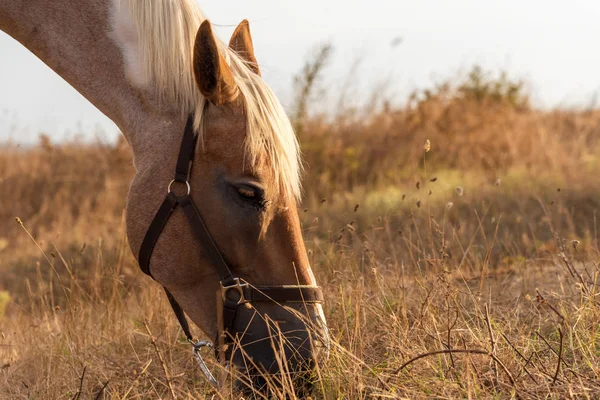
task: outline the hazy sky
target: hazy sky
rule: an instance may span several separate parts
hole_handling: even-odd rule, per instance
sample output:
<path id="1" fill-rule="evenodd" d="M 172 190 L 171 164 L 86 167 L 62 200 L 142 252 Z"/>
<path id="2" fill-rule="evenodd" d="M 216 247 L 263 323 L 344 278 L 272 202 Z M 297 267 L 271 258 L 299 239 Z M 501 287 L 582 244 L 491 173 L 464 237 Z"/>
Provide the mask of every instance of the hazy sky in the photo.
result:
<path id="1" fill-rule="evenodd" d="M 331 42 L 335 47 L 334 58 L 327 75 L 331 88 L 348 81 L 348 73 L 356 59 L 361 59 L 361 66 L 353 76 L 356 80 L 355 92 L 366 97 L 375 83 L 391 77 L 394 84 L 385 88 L 401 102 L 412 89 L 426 87 L 434 81 L 468 69 L 476 62 L 489 69 L 506 69 L 514 76 L 526 79 L 538 105 L 548 107 L 564 104 L 587 105 L 600 88 L 600 0 L 341 0 L 200 0 L 200 5 L 216 27 L 220 37 L 226 41 L 235 26 L 243 17 L 250 20 L 258 59 L 265 77 L 286 105 L 290 102 L 293 75 L 313 48 L 320 43 Z M 18 143 L 34 140 L 40 132 L 50 133 L 55 140 L 82 133 L 88 138 L 98 134 L 107 139 L 116 138 L 118 128 L 42 63 L 8 36 L 0 32 L 0 141 L 8 139 Z M 396 37 L 403 39 L 399 45 L 392 46 Z"/>

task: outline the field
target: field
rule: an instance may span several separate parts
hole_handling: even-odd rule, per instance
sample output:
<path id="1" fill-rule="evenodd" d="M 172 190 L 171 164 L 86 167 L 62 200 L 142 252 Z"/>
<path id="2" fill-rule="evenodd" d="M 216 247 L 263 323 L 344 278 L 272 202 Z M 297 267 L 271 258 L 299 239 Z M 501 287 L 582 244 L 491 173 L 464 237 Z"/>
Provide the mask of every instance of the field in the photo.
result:
<path id="1" fill-rule="evenodd" d="M 360 108 L 340 105 L 340 109 L 325 116 L 308 107 L 319 86 L 318 74 L 328 55 L 326 48 L 297 75 L 298 97 L 294 119 L 306 160 L 305 195 L 300 211 L 305 240 L 314 271 L 326 294 L 326 313 L 333 340 L 330 360 L 319 369 L 314 398 L 337 399 L 384 398 L 600 398 L 600 277 L 597 214 L 600 206 L 600 114 L 599 110 L 539 110 L 532 105 L 522 83 L 501 74 L 490 74 L 479 69 L 414 95 L 402 106 L 376 95 Z M 227 389 L 218 393 L 208 386 L 198 370 L 161 288 L 140 272 L 124 238 L 123 208 L 129 181 L 134 172 L 126 143 L 54 143 L 41 135 L 38 147 L 23 149 L 7 142 L 0 152 L 0 399 L 77 399 L 228 398 Z"/>

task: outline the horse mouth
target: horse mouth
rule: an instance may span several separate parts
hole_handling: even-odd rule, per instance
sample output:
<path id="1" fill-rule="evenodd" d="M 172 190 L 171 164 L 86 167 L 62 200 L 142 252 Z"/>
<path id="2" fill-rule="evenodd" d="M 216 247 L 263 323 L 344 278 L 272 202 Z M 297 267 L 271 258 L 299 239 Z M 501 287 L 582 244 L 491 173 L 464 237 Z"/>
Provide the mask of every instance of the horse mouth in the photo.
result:
<path id="1" fill-rule="evenodd" d="M 318 313 L 310 313 L 309 318 L 290 311 L 273 312 L 275 310 L 254 310 L 246 309 L 236 323 L 236 332 L 232 338 L 232 343 L 226 352 L 228 359 L 233 367 L 231 371 L 235 389 L 246 396 L 258 393 L 279 397 L 283 391 L 293 389 L 295 396 L 302 397 L 308 395 L 317 379 L 316 369 L 327 360 L 329 353 L 329 337 L 326 325 Z"/>

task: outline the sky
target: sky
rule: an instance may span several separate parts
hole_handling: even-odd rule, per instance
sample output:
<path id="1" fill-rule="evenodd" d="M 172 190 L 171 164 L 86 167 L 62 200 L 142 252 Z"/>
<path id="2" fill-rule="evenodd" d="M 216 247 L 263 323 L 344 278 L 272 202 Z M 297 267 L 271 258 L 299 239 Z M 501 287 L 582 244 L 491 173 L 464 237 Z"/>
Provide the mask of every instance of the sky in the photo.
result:
<path id="1" fill-rule="evenodd" d="M 345 85 L 358 99 L 367 97 L 385 81 L 385 94 L 401 104 L 414 89 L 430 87 L 433 83 L 466 71 L 476 63 L 490 70 L 506 70 L 511 77 L 524 79 L 538 107 L 588 106 L 600 90 L 600 0 L 304 0 L 300 1 L 278 0 L 200 0 L 199 4 L 215 26 L 219 37 L 226 42 L 239 20 L 250 19 L 256 54 L 264 77 L 285 105 L 291 105 L 293 77 L 316 47 L 326 42 L 335 46 L 331 64 L 327 69 L 323 86 L 331 89 L 327 100 L 333 103 L 336 91 Z M 31 143 L 43 132 L 55 141 L 79 138 L 113 141 L 119 134 L 117 127 L 52 71 L 14 40 L 0 31 L 0 142 Z"/>

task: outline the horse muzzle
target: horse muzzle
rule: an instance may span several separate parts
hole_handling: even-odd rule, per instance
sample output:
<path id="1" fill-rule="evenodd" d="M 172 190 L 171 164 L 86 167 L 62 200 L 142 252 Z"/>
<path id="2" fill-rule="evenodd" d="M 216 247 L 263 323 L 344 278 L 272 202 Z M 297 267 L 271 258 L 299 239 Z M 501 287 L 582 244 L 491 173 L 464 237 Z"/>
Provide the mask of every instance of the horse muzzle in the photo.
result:
<path id="1" fill-rule="evenodd" d="M 217 349 L 219 360 L 230 366 L 230 371 L 238 389 L 247 396 L 255 392 L 264 393 L 277 393 L 283 387 L 294 387 L 296 396 L 307 395 L 315 379 L 314 371 L 321 361 L 327 358 L 329 347 L 329 338 L 322 312 L 319 288 L 302 286 L 275 287 L 253 288 L 255 293 L 251 294 L 247 289 L 238 300 L 234 316 L 228 326 L 225 318 L 219 318 L 220 332 Z M 227 295 L 221 297 L 223 310 L 226 310 Z M 285 298 L 280 301 L 268 297 L 268 293 Z M 302 289 L 309 298 L 302 300 Z"/>

